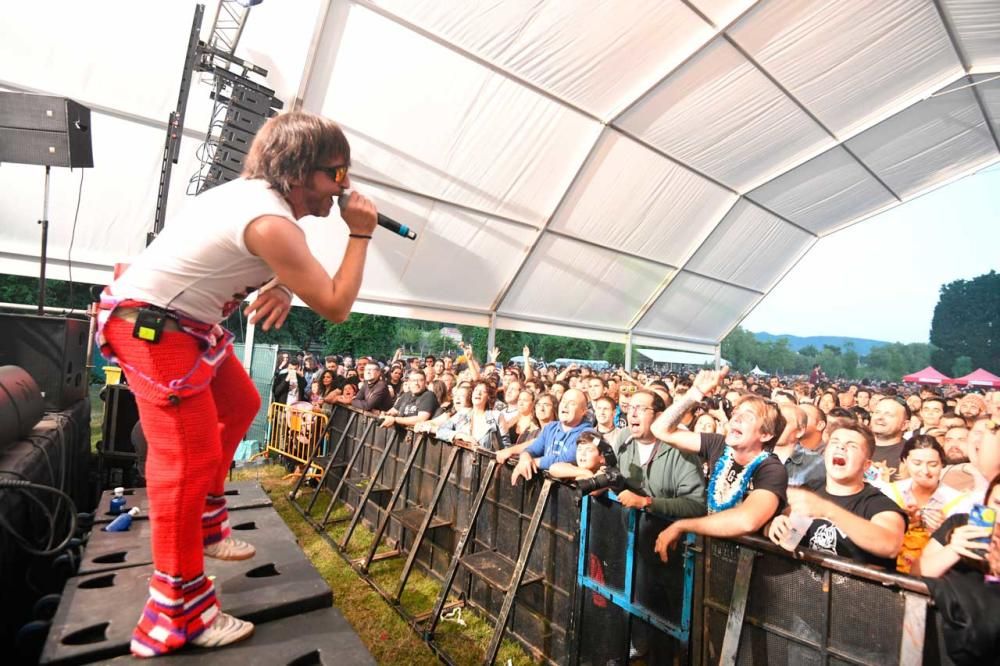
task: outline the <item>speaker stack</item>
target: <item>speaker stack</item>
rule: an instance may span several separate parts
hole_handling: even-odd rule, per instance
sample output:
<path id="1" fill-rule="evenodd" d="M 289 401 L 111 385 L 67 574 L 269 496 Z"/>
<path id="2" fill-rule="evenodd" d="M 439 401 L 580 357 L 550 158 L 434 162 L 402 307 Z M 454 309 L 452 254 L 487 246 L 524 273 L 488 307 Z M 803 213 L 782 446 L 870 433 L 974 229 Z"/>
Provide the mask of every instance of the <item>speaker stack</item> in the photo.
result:
<path id="1" fill-rule="evenodd" d="M 0 314 L 0 366 L 12 365 L 21 367 L 38 385 L 42 392 L 44 409 L 48 411 L 59 411 L 67 409 L 87 396 L 89 379 L 87 375 L 86 357 L 89 323 L 86 319 L 45 317 L 30 315 Z"/>
<path id="2" fill-rule="evenodd" d="M 228 101 L 228 106 L 215 153 L 199 192 L 203 192 L 213 187 L 238 178 L 242 172 L 245 160 L 254 136 L 267 120 L 276 114 L 283 105 L 281 101 L 275 98 L 271 90 L 245 79 L 233 76 L 226 82 L 233 86 Z"/>
<path id="3" fill-rule="evenodd" d="M 90 127 L 90 110 L 72 100 L 60 97 L 9 92 L 0 92 L 0 162 L 5 162 L 76 168 L 93 168 L 93 160 Z"/>

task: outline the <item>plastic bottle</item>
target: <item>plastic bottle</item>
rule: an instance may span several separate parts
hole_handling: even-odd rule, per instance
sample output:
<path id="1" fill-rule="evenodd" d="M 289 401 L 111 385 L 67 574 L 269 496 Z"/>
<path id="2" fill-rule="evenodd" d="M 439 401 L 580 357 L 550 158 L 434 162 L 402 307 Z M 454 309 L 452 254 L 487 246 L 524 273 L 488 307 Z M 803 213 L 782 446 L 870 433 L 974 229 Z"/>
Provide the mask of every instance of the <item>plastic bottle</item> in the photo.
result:
<path id="1" fill-rule="evenodd" d="M 126 505 L 127 501 L 124 495 L 124 487 L 116 487 L 113 491 L 114 494 L 110 501 L 109 513 L 112 515 L 118 515 L 122 513 Z"/>
<path id="2" fill-rule="evenodd" d="M 113 532 L 127 531 L 130 528 L 133 518 L 139 514 L 140 512 L 138 507 L 134 507 L 127 512 L 122 513 L 104 528 L 104 531 Z"/>

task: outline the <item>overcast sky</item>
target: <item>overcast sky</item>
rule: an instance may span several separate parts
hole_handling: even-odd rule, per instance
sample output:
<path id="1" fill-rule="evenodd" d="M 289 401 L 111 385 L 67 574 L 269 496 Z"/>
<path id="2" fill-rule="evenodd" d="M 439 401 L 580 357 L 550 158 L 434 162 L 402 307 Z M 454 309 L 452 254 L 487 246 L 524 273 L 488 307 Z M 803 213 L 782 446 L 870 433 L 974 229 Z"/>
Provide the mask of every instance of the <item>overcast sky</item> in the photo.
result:
<path id="1" fill-rule="evenodd" d="M 928 342 L 931 321 L 941 285 L 957 279 L 967 279 L 1000 268 L 1000 164 L 918 198 L 820 240 L 806 256 L 741 324 L 749 330 L 798 335 L 837 335 L 903 342 Z"/>

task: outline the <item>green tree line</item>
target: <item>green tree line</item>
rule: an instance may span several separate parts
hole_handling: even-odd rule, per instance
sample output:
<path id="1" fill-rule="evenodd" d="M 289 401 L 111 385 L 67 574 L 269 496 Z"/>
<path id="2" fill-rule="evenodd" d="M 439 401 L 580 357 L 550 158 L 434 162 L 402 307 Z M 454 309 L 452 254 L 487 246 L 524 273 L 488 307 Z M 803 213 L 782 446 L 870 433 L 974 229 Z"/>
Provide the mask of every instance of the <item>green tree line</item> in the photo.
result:
<path id="1" fill-rule="evenodd" d="M 787 375 L 806 374 L 818 362 L 829 377 L 898 381 L 903 375 L 933 364 L 944 373 L 959 377 L 980 366 L 1000 373 L 1000 275 L 993 271 L 969 280 L 958 280 L 942 286 L 932 322 L 929 343 L 894 343 L 873 348 L 867 356 L 860 356 L 851 343 L 840 346 L 824 345 L 821 350 L 809 345 L 796 352 L 785 338 L 764 342 L 742 327 L 735 328 L 722 342 L 722 354 L 737 371 L 747 372 L 756 365 L 767 372 Z M 408 354 L 440 354 L 458 351 L 454 340 L 441 334 L 442 323 L 354 313 L 343 324 L 333 325 L 306 308 L 293 308 L 281 330 L 255 330 L 255 341 L 291 349 L 308 349 L 326 353 L 349 353 L 387 358 L 401 345 Z M 519 355 L 526 344 L 534 357 L 549 360 L 562 357 L 601 360 L 624 365 L 625 345 L 587 339 L 503 330 L 496 331 L 495 343 L 504 359 Z M 47 280 L 47 304 L 84 310 L 91 300 L 91 284 Z M 0 302 L 35 305 L 38 300 L 38 278 L 0 275 Z M 472 344 L 478 359 L 486 358 L 488 330 L 483 327 L 456 325 L 464 340 Z M 246 328 L 245 316 L 236 311 L 225 324 L 242 342 Z"/>

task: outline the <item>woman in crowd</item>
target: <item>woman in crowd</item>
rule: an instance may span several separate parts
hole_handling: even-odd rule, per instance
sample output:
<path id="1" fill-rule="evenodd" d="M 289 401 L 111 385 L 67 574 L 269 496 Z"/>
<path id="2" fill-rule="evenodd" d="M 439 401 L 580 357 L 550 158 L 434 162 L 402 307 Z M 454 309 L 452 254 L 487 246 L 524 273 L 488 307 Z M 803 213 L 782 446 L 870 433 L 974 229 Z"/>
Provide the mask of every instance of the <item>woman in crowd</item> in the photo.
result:
<path id="1" fill-rule="evenodd" d="M 341 393 L 336 387 L 336 378 L 332 370 L 324 370 L 318 376 L 317 382 L 318 386 L 319 401 L 322 411 L 329 416 L 332 412 L 337 400 Z"/>
<path id="2" fill-rule="evenodd" d="M 438 406 L 437 411 L 431 416 L 434 418 L 444 415 L 451 417 L 455 412 L 451 394 L 445 382 L 439 379 L 435 379 L 429 383 L 428 387 L 437 398 Z"/>
<path id="3" fill-rule="evenodd" d="M 908 478 L 888 484 L 882 491 L 908 512 L 909 520 L 902 547 L 897 559 L 897 570 L 909 574 L 933 534 L 948 517 L 956 513 L 967 513 L 971 505 L 971 500 L 966 494 L 940 484 L 945 457 L 944 450 L 934 437 L 927 435 L 916 435 L 904 444 L 900 458 L 908 473 Z"/>
<path id="4" fill-rule="evenodd" d="M 509 422 L 505 423 L 509 432 L 510 439 L 515 442 L 520 441 L 521 436 L 527 432 L 532 432 L 538 429 L 538 423 L 534 413 L 535 409 L 535 395 L 529 390 L 521 390 L 516 399 L 516 413 L 513 419 Z"/>
<path id="5" fill-rule="evenodd" d="M 472 384 L 471 409 L 456 414 L 437 428 L 437 437 L 446 442 L 461 442 L 495 451 L 510 446 L 510 441 L 507 429 L 503 425 L 500 413 L 493 408 L 495 400 L 495 389 L 489 381 L 479 380 Z"/>
<path id="6" fill-rule="evenodd" d="M 446 412 L 426 421 L 417 424 L 413 427 L 415 432 L 422 432 L 437 433 L 440 426 L 459 415 L 469 411 L 471 408 L 471 382 L 465 381 L 461 381 L 454 388 L 452 392 L 452 398 L 453 412 L 450 414 Z"/>
<path id="7" fill-rule="evenodd" d="M 696 433 L 721 433 L 719 421 L 711 414 L 704 412 L 697 417 L 694 424 L 693 431 Z"/>
<path id="8" fill-rule="evenodd" d="M 834 408 L 838 407 L 838 400 L 836 394 L 829 392 L 824 392 L 819 399 L 817 406 L 822 410 L 824 414 L 829 414 Z"/>

